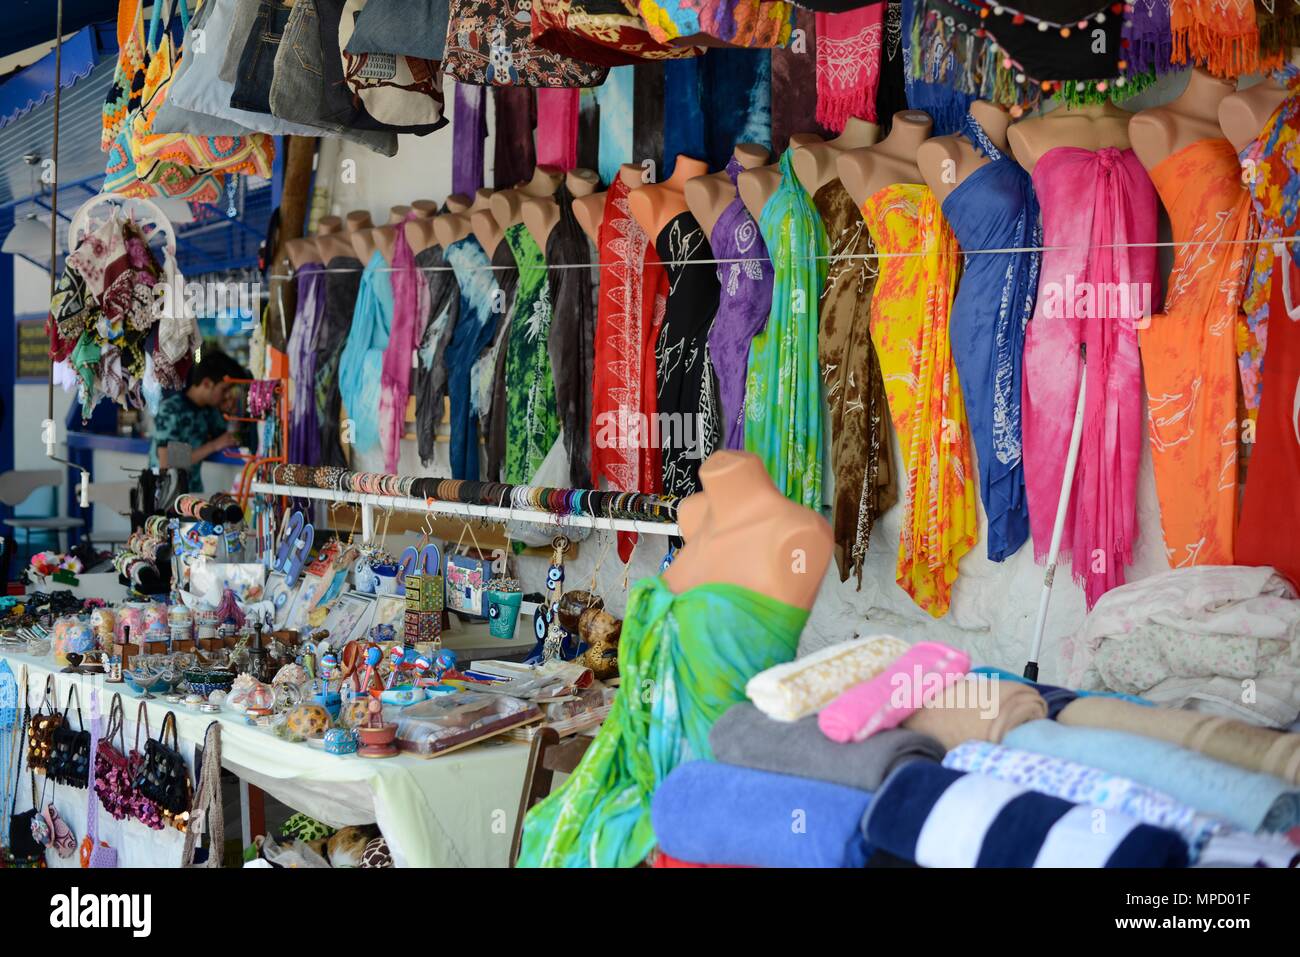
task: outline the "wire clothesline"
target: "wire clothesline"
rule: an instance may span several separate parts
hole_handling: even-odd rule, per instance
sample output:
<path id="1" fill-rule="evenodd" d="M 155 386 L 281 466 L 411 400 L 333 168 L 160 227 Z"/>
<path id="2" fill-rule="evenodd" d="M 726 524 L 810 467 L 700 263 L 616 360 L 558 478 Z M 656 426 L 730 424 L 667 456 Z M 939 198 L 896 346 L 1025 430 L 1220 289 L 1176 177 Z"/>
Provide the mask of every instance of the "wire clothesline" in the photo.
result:
<path id="1" fill-rule="evenodd" d="M 1058 251 L 1133 248 L 1172 248 L 1210 246 L 1232 246 L 1285 245 L 1300 242 L 1300 236 L 1234 240 L 1167 241 L 1096 244 L 1071 244 L 1044 246 L 1026 246 L 968 249 L 958 249 L 963 256 L 1054 252 Z M 911 258 L 927 255 L 933 247 L 927 246 L 919 250 L 904 252 L 860 253 L 792 258 L 805 262 L 824 260 L 830 262 Z M 675 260 L 660 260 L 661 265 L 673 267 L 742 264 L 772 262 L 771 257 L 745 257 L 739 258 Z M 325 267 L 315 271 L 330 274 L 345 274 L 369 271 L 388 272 L 407 271 L 392 266 Z M 546 270 L 575 269 L 600 269 L 622 267 L 622 263 L 595 262 L 546 264 Z M 518 267 L 507 265 L 463 267 L 459 272 L 510 271 Z M 413 269 L 423 273 L 456 272 L 452 266 L 417 266 Z M 288 281 L 296 278 L 296 273 L 271 273 L 268 278 Z"/>

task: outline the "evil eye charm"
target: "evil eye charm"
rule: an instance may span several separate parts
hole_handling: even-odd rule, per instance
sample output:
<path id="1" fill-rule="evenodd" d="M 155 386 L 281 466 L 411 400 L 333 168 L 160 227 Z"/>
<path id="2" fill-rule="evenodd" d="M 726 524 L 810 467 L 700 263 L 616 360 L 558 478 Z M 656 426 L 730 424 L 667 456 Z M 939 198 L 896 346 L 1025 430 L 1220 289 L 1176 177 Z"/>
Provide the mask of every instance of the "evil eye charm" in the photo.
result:
<path id="1" fill-rule="evenodd" d="M 557 565 L 552 565 L 548 567 L 547 582 L 547 591 L 555 591 L 564 580 L 564 571 L 563 566 Z"/>
<path id="2" fill-rule="evenodd" d="M 660 573 L 666 572 L 673 562 L 676 556 L 676 549 L 670 546 L 669 548 L 663 557 L 660 564 Z"/>
<path id="3" fill-rule="evenodd" d="M 548 623 L 543 609 L 540 605 L 534 614 L 534 630 L 535 638 L 539 641 L 544 641 L 546 636 Z"/>
<path id="4" fill-rule="evenodd" d="M 499 619 L 501 614 L 499 605 L 493 603 L 489 605 L 488 615 L 490 619 Z"/>

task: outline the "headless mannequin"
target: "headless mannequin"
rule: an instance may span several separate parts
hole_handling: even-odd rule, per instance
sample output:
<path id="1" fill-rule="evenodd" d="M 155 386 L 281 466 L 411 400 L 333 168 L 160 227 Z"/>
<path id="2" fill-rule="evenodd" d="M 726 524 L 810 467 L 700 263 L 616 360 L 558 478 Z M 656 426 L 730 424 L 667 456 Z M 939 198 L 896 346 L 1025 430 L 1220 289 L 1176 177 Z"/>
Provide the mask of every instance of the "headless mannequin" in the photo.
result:
<path id="1" fill-rule="evenodd" d="M 1247 89 L 1230 94 L 1220 101 L 1218 111 L 1219 124 L 1223 134 L 1232 144 L 1235 150 L 1239 153 L 1256 138 L 1277 107 L 1288 97 L 1289 91 L 1270 75 L 1263 81 Z M 1291 50 L 1291 64 L 1300 65 L 1300 46 Z"/>
<path id="2" fill-rule="evenodd" d="M 386 263 L 391 264 L 396 241 L 397 228 L 411 211 L 411 207 L 404 205 L 390 207 L 388 223 L 384 226 L 361 231 L 353 234 L 352 243 L 355 254 L 363 264 L 368 264 L 376 248 L 380 252 Z"/>
<path id="3" fill-rule="evenodd" d="M 1234 82 L 1217 78 L 1198 67 L 1191 72 L 1185 92 L 1166 105 L 1147 109 L 1133 115 L 1128 128 L 1132 147 L 1140 162 L 1149 170 L 1171 155 L 1198 141 L 1209 139 L 1220 139 L 1223 135 L 1218 119 L 1221 102 L 1236 89 Z"/>
<path id="4" fill-rule="evenodd" d="M 467 211 L 471 206 L 473 202 L 473 198 L 462 194 L 456 193 L 448 196 L 445 201 L 448 210 L 452 213 L 461 213 Z"/>
<path id="5" fill-rule="evenodd" d="M 833 540 L 829 523 L 814 512 L 787 499 L 778 492 L 756 454 L 734 451 L 717 451 L 702 464 L 699 475 L 703 491 L 684 499 L 678 510 L 679 526 L 686 543 L 662 577 L 666 585 L 678 596 L 701 584 L 721 582 L 735 584 L 801 609 L 811 609 L 832 556 Z M 792 573 L 792 568 L 803 568 L 802 573 Z"/>
<path id="6" fill-rule="evenodd" d="M 307 263 L 321 263 L 322 259 L 314 237 L 303 237 L 285 242 L 284 256 L 294 271 Z"/>
<path id="7" fill-rule="evenodd" d="M 928 139 L 917 150 L 917 164 L 927 184 L 940 203 L 973 172 L 993 161 L 977 149 L 975 145 L 961 133 Z M 1008 152 L 1007 132 L 1010 121 L 1010 114 L 992 102 L 980 100 L 971 104 L 970 112 L 995 146 L 1004 153 Z"/>
<path id="8" fill-rule="evenodd" d="M 575 217 L 592 242 L 599 245 L 599 233 L 603 217 L 603 212 L 606 199 L 606 190 L 575 198 L 573 206 Z M 621 164 L 618 177 L 631 191 L 640 188 L 643 184 L 642 175 L 643 171 L 641 166 L 634 164 Z"/>
<path id="9" fill-rule="evenodd" d="M 866 200 L 884 187 L 898 183 L 911 183 L 920 184 L 925 182 L 917 163 L 917 154 L 920 147 L 928 138 L 932 127 L 932 119 L 922 111 L 906 110 L 895 114 L 890 134 L 882 141 L 872 146 L 845 151 L 837 159 L 836 166 L 840 179 L 859 209 Z"/>
<path id="10" fill-rule="evenodd" d="M 847 122 L 844 131 L 839 137 L 824 141 L 815 134 L 796 134 L 791 137 L 791 145 L 797 147 L 792 159 L 796 174 L 804 188 L 811 196 L 827 183 L 838 178 L 837 160 L 844 151 L 867 147 L 876 143 L 879 137 L 879 125 L 852 116 Z"/>
<path id="11" fill-rule="evenodd" d="M 1057 147 L 1073 147 L 1096 151 L 1104 148 L 1127 149 L 1130 145 L 1128 129 L 1132 114 L 1108 102 L 1067 109 L 1061 106 L 1046 115 L 1018 122 L 1008 130 L 1008 140 L 1015 159 L 1031 174 L 1040 159 L 1050 150 Z"/>
<path id="12" fill-rule="evenodd" d="M 559 219 L 560 213 L 558 204 L 552 195 L 541 197 L 528 197 L 523 200 L 521 214 L 522 220 L 534 240 L 542 250 L 546 249 L 547 239 Z M 565 174 L 565 184 L 573 196 L 587 196 L 593 193 L 599 182 L 599 177 L 594 171 L 583 169 L 575 169 Z"/>
<path id="13" fill-rule="evenodd" d="M 432 201 L 421 200 L 412 205 L 413 210 L 419 214 L 419 218 L 410 220 L 404 224 L 405 235 L 413 253 L 418 253 L 439 243 L 434 232 L 436 205 L 431 213 L 428 208 L 433 205 Z"/>
<path id="14" fill-rule="evenodd" d="M 687 182 L 684 189 L 684 195 L 687 206 L 694 216 L 707 236 L 711 237 L 714 226 L 727 207 L 737 197 L 737 189 L 725 171 L 697 177 Z M 768 162 L 770 155 L 767 149 L 756 144 L 738 144 L 732 154 L 745 171 L 757 168 Z"/>
<path id="15" fill-rule="evenodd" d="M 327 263 L 337 257 L 357 257 L 352 241 L 354 233 L 370 230 L 373 226 L 370 214 L 366 211 L 359 210 L 347 213 L 341 230 L 332 233 L 320 235 L 316 238 L 316 245 L 323 262 Z"/>
<path id="16" fill-rule="evenodd" d="M 680 154 L 676 159 L 673 175 L 665 182 L 642 185 L 629 195 L 629 208 L 632 215 L 647 233 L 652 242 L 656 241 L 661 230 L 676 216 L 688 210 L 684 194 L 685 185 L 691 179 L 708 173 L 706 162 Z"/>
<path id="17" fill-rule="evenodd" d="M 470 216 L 471 229 L 483 248 L 491 256 L 502 240 L 504 234 L 493 213 L 489 202 L 485 207 L 475 211 Z"/>
<path id="18" fill-rule="evenodd" d="M 436 217 L 433 221 L 433 233 L 437 244 L 442 246 L 444 250 L 454 243 L 466 237 L 471 231 L 471 216 L 467 213 L 448 213 Z"/>
<path id="19" fill-rule="evenodd" d="M 557 191 L 563 178 L 563 172 L 554 166 L 537 166 L 530 182 L 516 188 L 499 190 L 493 193 L 490 199 L 491 210 L 497 222 L 503 229 L 522 222 L 522 203 L 525 198 L 551 196 Z"/>

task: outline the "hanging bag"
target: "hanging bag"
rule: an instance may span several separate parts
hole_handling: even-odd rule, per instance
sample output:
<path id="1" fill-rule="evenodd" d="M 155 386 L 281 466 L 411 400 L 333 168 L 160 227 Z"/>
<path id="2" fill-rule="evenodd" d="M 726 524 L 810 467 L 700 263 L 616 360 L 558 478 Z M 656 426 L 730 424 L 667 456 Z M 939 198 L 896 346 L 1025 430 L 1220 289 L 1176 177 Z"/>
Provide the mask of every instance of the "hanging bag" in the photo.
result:
<path id="1" fill-rule="evenodd" d="M 156 118 L 167 102 L 184 51 L 176 46 L 173 37 L 173 5 L 168 0 L 166 15 L 160 14 L 162 3 L 156 3 L 148 37 L 150 57 L 141 98 L 141 108 L 132 119 L 132 146 L 137 164 L 137 174 L 149 164 L 153 169 L 168 160 L 198 169 L 225 174 L 247 173 L 267 178 L 271 176 L 274 157 L 273 139 L 263 134 L 202 136 L 181 132 L 156 132 Z M 190 19 L 186 0 L 179 0 L 180 19 L 186 37 L 190 37 Z M 150 174 L 141 176 L 147 180 Z"/>
<path id="2" fill-rule="evenodd" d="M 93 772 L 94 789 L 99 803 L 114 819 L 121 820 L 130 816 L 136 794 L 132 781 L 124 740 L 124 709 L 120 694 L 115 694 L 110 707 L 108 728 L 105 736 L 99 739 L 94 749 Z M 118 737 L 122 747 L 115 747 L 112 740 L 115 733 Z"/>
<path id="3" fill-rule="evenodd" d="M 44 780 L 38 804 L 39 808 L 31 820 L 31 832 L 33 840 L 41 846 L 52 849 L 62 858 L 70 857 L 76 851 L 77 841 L 69 826 L 59 813 L 53 802 L 53 798 L 47 803 L 45 799 L 45 788 L 50 786 L 51 778 L 47 776 Z"/>
<path id="4" fill-rule="evenodd" d="M 219 868 L 223 866 L 224 843 L 224 821 L 220 782 L 221 760 L 221 722 L 212 721 L 205 733 L 199 781 L 185 836 L 182 861 L 182 867 Z M 205 860 L 195 865 L 195 850 L 203 833 L 208 834 L 208 848 Z"/>
<path id="5" fill-rule="evenodd" d="M 158 738 L 147 741 L 144 762 L 135 780 L 136 786 L 143 795 L 158 806 L 165 821 L 183 832 L 186 828 L 192 797 L 192 786 L 189 770 L 180 751 L 175 714 L 169 711 L 165 718 Z M 167 738 L 170 730 L 170 744 Z"/>
<path id="6" fill-rule="evenodd" d="M 52 675 L 48 675 L 42 700 L 36 714 L 30 715 L 27 721 L 28 742 L 27 747 L 27 761 L 29 769 L 33 772 L 45 773 L 51 758 L 55 731 L 61 726 L 63 718 L 53 710 L 51 703 L 51 694 L 54 690 L 54 680 Z"/>
<path id="7" fill-rule="evenodd" d="M 46 774 L 57 783 L 80 788 L 88 786 L 91 747 L 90 734 L 85 728 L 82 716 L 78 689 L 75 683 L 70 687 L 60 726 L 54 731 L 52 752 Z M 69 718 L 69 713 L 74 695 L 77 700 L 78 729 L 73 731 Z"/>
<path id="8" fill-rule="evenodd" d="M 117 864 L 117 852 L 106 843 L 98 840 L 98 813 L 100 804 L 96 788 L 88 788 L 86 823 L 86 834 L 80 846 L 79 859 L 82 868 L 115 868 Z M 101 720 L 98 711 L 98 700 L 96 693 L 92 692 L 91 708 L 92 718 L 90 733 L 91 737 L 90 778 L 94 781 L 97 770 Z M 113 704 L 110 709 L 110 729 L 112 709 L 121 707 L 119 695 L 115 695 Z"/>
<path id="9" fill-rule="evenodd" d="M 139 749 L 141 728 L 145 731 L 146 746 L 151 742 L 147 708 L 145 702 L 141 701 L 138 706 L 134 747 L 128 756 L 128 771 L 131 782 L 131 814 L 143 824 L 152 829 L 159 830 L 163 828 L 165 823 L 162 811 L 157 804 L 142 793 L 136 782 L 143 775 L 147 760 L 146 753 Z"/>
<path id="10" fill-rule="evenodd" d="M 29 778 L 31 793 L 32 809 L 20 813 L 16 811 L 17 797 L 20 786 L 24 752 L 20 752 L 15 773 L 8 840 L 8 852 L 16 865 L 30 865 L 44 859 L 44 846 L 37 842 L 34 835 L 33 823 L 37 815 L 38 802 L 35 784 L 35 776 L 29 766 Z M 24 726 L 29 726 L 31 717 L 29 693 L 27 688 L 28 676 L 24 667 L 22 684 L 24 691 Z"/>
<path id="11" fill-rule="evenodd" d="M 139 106 L 138 93 L 132 106 L 133 91 L 142 88 L 145 65 L 145 33 L 143 17 L 143 0 L 120 0 L 117 21 L 118 56 L 114 73 L 102 111 L 101 151 L 109 153 L 120 134 L 127 130 L 131 113 Z"/>
<path id="12" fill-rule="evenodd" d="M 448 610 L 486 619 L 489 615 L 488 584 L 492 577 L 491 561 L 481 557 L 483 552 L 469 523 L 465 521 L 457 545 L 448 555 L 446 562 L 446 606 Z M 476 554 L 471 555 L 463 547 L 466 530 L 470 533 Z"/>

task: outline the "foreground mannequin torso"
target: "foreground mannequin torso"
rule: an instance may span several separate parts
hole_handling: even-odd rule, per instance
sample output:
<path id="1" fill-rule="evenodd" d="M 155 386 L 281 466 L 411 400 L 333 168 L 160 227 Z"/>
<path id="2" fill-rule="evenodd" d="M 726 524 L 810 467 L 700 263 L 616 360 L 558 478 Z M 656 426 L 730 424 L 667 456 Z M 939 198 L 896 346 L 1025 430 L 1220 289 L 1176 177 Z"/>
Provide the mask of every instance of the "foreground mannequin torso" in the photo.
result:
<path id="1" fill-rule="evenodd" d="M 814 134 L 796 134 L 790 137 L 791 145 L 797 147 L 792 159 L 796 174 L 804 188 L 810 195 L 814 195 L 823 185 L 839 177 L 837 161 L 845 151 L 868 147 L 876 143 L 879 137 L 879 125 L 852 116 L 847 122 L 844 131 L 839 137 L 824 141 Z"/>
<path id="2" fill-rule="evenodd" d="M 725 209 L 737 197 L 737 189 L 727 172 L 724 170 L 716 173 L 695 177 L 687 182 L 684 188 L 684 197 L 688 208 L 699 223 L 706 236 L 711 236 L 713 228 Z M 746 171 L 760 167 L 768 161 L 769 154 L 767 149 L 757 144 L 738 144 L 732 155 Z"/>
<path id="3" fill-rule="evenodd" d="M 429 210 L 430 201 L 417 201 L 412 208 L 418 214 L 419 218 L 409 220 L 403 227 L 407 240 L 411 247 L 413 253 L 418 253 L 430 247 L 438 244 L 434 229 L 435 223 L 435 217 Z"/>
<path id="4" fill-rule="evenodd" d="M 662 183 L 642 185 L 631 193 L 629 199 L 629 208 L 632 215 L 654 241 L 664 227 L 676 216 L 688 209 L 684 194 L 685 185 L 689 180 L 708 173 L 707 163 L 680 154 L 676 159 L 673 176 Z"/>
<path id="5" fill-rule="evenodd" d="M 563 179 L 563 172 L 556 167 L 537 166 L 530 182 L 516 188 L 499 190 L 492 194 L 490 201 L 490 208 L 499 226 L 503 229 L 522 222 L 522 208 L 523 200 L 529 197 L 553 196 Z"/>
<path id="6" fill-rule="evenodd" d="M 1057 147 L 1073 147 L 1097 151 L 1105 148 L 1126 149 L 1130 146 L 1128 127 L 1133 114 L 1108 102 L 1069 109 L 1062 106 L 1043 116 L 1017 122 L 1008 129 L 1008 141 L 1015 159 L 1031 174 L 1039 160 L 1050 150 Z"/>
<path id="7" fill-rule="evenodd" d="M 701 465 L 699 473 L 703 491 L 684 500 L 679 507 L 679 524 L 686 543 L 663 576 L 665 584 L 678 595 L 702 584 L 723 582 L 738 585 L 796 607 L 810 610 L 830 562 L 833 546 L 831 528 L 822 517 L 780 495 L 757 456 L 746 452 L 723 451 L 715 453 Z"/>
<path id="8" fill-rule="evenodd" d="M 559 219 L 560 213 L 559 206 L 553 195 L 541 197 L 527 197 L 522 200 L 521 211 L 521 218 L 532 237 L 542 250 L 546 250 L 546 244 L 550 234 Z M 565 174 L 564 181 L 571 195 L 578 196 L 588 196 L 593 193 L 600 180 L 594 171 L 583 169 L 575 169 Z"/>
<path id="9" fill-rule="evenodd" d="M 396 242 L 397 228 L 411 211 L 411 207 L 403 205 L 390 207 L 388 223 L 384 226 L 361 231 L 353 234 L 352 243 L 355 255 L 364 263 L 369 262 L 375 250 L 379 251 L 386 262 L 391 263 Z"/>
<path id="10" fill-rule="evenodd" d="M 1256 85 L 1226 97 L 1219 103 L 1218 118 L 1222 132 L 1239 153 L 1256 138 L 1269 118 L 1290 93 L 1286 88 L 1271 76 Z M 1300 66 L 1300 48 L 1292 48 L 1291 63 Z"/>
<path id="11" fill-rule="evenodd" d="M 925 181 L 940 203 L 974 171 L 991 162 L 991 158 L 985 155 L 964 135 L 955 134 L 927 139 L 917 150 L 917 165 Z M 1004 154 L 1008 152 L 1007 133 L 1010 117 L 1005 110 L 991 102 L 980 100 L 971 104 L 970 113 L 996 148 Z"/>
<path id="12" fill-rule="evenodd" d="M 897 183 L 925 183 L 915 158 L 919 149 L 929 136 L 933 120 L 923 111 L 907 110 L 895 114 L 890 134 L 882 141 L 872 146 L 841 152 L 836 164 L 840 179 L 859 209 L 868 198 L 885 187 Z"/>
<path id="13" fill-rule="evenodd" d="M 1217 78 L 1198 67 L 1191 72 L 1186 89 L 1180 96 L 1166 105 L 1143 110 L 1132 116 L 1128 128 L 1132 148 L 1143 166 L 1149 170 L 1171 155 L 1200 140 L 1221 138 L 1223 134 L 1219 122 L 1219 110 L 1224 99 L 1234 91 L 1234 82 Z"/>
<path id="14" fill-rule="evenodd" d="M 327 263 L 332 259 L 338 257 L 356 257 L 357 253 L 351 239 L 355 233 L 371 229 L 373 225 L 369 212 L 357 210 L 347 213 L 341 230 L 317 237 L 316 244 L 322 260 Z"/>

